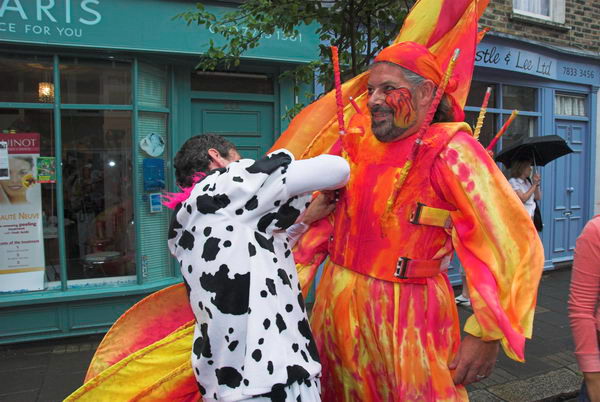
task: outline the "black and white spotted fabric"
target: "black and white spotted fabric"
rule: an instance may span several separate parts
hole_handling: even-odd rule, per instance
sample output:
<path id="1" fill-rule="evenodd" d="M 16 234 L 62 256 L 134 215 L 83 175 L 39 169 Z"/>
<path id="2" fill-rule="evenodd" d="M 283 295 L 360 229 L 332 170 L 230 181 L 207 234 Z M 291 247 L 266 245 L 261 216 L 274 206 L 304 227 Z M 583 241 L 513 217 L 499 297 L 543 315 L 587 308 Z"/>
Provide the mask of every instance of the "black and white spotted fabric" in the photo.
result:
<path id="1" fill-rule="evenodd" d="M 306 206 L 310 195 L 291 196 L 286 185 L 286 171 L 293 157 L 284 149 L 258 161 L 243 159 L 213 171 L 196 185 L 187 201 L 181 204 L 174 217 L 169 236 L 169 248 L 180 263 L 197 323 L 192 352 L 192 363 L 200 390 L 205 400 L 233 401 L 269 394 L 260 398 L 280 400 L 320 400 L 316 385 L 321 368 L 316 348 L 310 329 L 290 247 L 285 230 L 294 223 Z"/>

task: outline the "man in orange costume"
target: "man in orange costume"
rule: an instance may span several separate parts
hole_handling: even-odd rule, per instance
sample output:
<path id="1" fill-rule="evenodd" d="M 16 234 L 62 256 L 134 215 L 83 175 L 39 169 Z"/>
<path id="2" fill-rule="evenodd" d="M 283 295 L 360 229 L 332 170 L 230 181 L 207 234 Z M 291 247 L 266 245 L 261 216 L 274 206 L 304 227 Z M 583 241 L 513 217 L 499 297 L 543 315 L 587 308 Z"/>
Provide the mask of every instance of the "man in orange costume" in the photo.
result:
<path id="1" fill-rule="evenodd" d="M 328 151 L 346 156 L 351 166 L 351 179 L 341 194 L 330 227 L 325 221 L 310 230 L 294 251 L 301 278 L 308 286 L 320 261 L 327 253 L 329 258 L 318 286 L 311 324 L 317 341 L 323 366 L 322 396 L 325 401 L 452 401 L 468 399 L 464 386 L 489 376 L 495 364 L 500 344 L 511 358 L 522 361 L 524 357 L 524 342 L 531 334 L 537 287 L 543 267 L 543 250 L 537 233 L 520 202 L 490 156 L 472 135 L 470 127 L 462 121 L 462 109 L 457 101 L 457 85 L 450 83 L 431 124 L 421 136 L 420 131 L 444 74 L 436 57 L 425 46 L 412 42 L 402 42 L 383 49 L 368 72 L 366 97 L 357 99 L 370 113 L 354 115 L 347 130 Z M 461 344 L 458 316 L 446 270 L 455 249 L 465 269 L 474 312 L 465 325 L 466 334 Z M 422 142 L 416 155 L 412 151 L 416 141 Z M 404 181 L 402 171 L 411 166 Z"/>
<path id="2" fill-rule="evenodd" d="M 494 365 L 500 344 L 511 359 L 523 361 L 525 338 L 531 336 L 537 288 L 543 265 L 543 248 L 532 222 L 518 198 L 487 152 L 471 135 L 470 127 L 461 120 L 472 74 L 477 38 L 477 21 L 488 0 L 418 0 L 393 45 L 380 53 L 369 71 L 343 84 L 343 99 L 354 96 L 361 113 L 346 105 L 344 112 L 351 125 L 341 137 L 335 114 L 335 97 L 332 92 L 304 109 L 272 148 L 286 148 L 302 159 L 327 152 L 345 156 L 351 165 L 351 176 L 331 220 L 314 223 L 294 250 L 300 277 L 306 291 L 321 261 L 330 256 L 318 287 L 311 322 L 323 366 L 322 393 L 323 401 L 467 401 L 466 384 L 488 377 Z M 117 321 L 97 350 L 83 386 L 67 400 L 127 399 L 168 400 L 197 400 L 199 396 L 189 360 L 194 321 L 183 286 L 176 286 L 157 292 L 136 305 Z M 474 314 L 466 321 L 466 337 L 460 342 L 459 318 L 445 270 L 455 250 L 465 268 Z M 445 88 L 445 95 L 431 125 L 425 123 L 437 87 Z M 442 79 L 454 49 L 459 47 L 462 53 L 447 87 Z"/>

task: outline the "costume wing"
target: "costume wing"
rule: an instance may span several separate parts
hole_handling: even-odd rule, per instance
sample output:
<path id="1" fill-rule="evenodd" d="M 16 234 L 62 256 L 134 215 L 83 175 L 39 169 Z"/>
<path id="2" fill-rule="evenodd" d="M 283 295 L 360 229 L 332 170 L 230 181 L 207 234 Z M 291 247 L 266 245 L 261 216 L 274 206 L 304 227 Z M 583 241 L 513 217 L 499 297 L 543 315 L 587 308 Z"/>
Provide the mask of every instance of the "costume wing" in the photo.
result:
<path id="1" fill-rule="evenodd" d="M 184 284 L 178 284 L 156 292 L 137 303 L 117 320 L 101 342 L 91 362 L 83 385 L 66 399 L 67 401 L 144 400 L 198 401 L 200 397 L 192 370 L 190 357 L 195 322 Z"/>

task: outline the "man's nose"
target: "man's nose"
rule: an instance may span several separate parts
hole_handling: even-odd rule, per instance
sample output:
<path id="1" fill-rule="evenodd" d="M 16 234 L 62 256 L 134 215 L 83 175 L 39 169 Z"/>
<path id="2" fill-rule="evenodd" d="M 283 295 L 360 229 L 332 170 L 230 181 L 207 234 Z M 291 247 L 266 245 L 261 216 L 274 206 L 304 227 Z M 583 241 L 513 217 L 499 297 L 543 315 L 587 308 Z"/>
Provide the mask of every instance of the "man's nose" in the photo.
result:
<path id="1" fill-rule="evenodd" d="M 380 105 L 384 103 L 385 101 L 385 95 L 383 91 L 375 90 L 370 94 L 368 101 L 368 105 L 371 106 Z"/>

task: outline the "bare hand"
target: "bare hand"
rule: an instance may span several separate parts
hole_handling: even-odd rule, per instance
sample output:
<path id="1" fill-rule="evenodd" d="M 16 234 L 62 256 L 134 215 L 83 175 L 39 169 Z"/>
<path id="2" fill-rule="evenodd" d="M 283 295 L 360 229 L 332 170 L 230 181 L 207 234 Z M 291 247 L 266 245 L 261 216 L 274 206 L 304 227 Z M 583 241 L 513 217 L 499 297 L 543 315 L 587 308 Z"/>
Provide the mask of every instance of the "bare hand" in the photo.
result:
<path id="1" fill-rule="evenodd" d="M 541 177 L 539 173 L 535 173 L 533 176 L 532 181 L 534 185 L 539 185 L 541 181 Z"/>
<path id="2" fill-rule="evenodd" d="M 467 385 L 481 380 L 489 376 L 494 368 L 499 350 L 499 341 L 483 341 L 479 338 L 467 334 L 462 341 L 457 354 L 452 362 L 448 366 L 450 370 L 455 370 L 453 374 L 453 380 L 455 384 Z"/>
<path id="3" fill-rule="evenodd" d="M 592 402 L 600 402 L 600 372 L 584 372 L 584 379 L 586 384 L 587 392 L 589 397 Z"/>
<path id="4" fill-rule="evenodd" d="M 337 202 L 335 191 L 323 191 L 313 200 L 307 209 L 302 218 L 302 222 L 309 225 L 314 222 L 323 218 L 330 214 L 335 208 Z"/>

